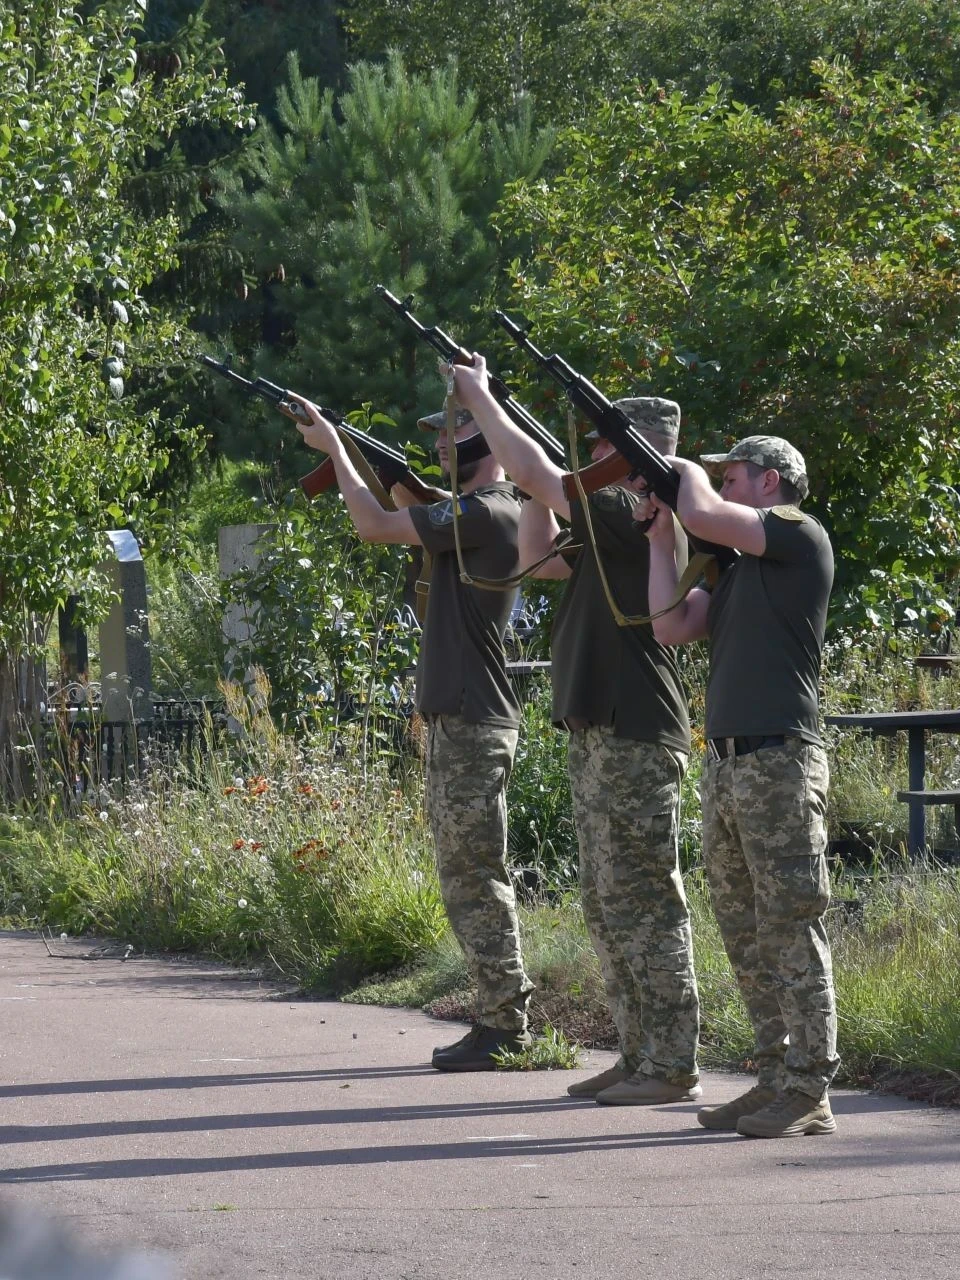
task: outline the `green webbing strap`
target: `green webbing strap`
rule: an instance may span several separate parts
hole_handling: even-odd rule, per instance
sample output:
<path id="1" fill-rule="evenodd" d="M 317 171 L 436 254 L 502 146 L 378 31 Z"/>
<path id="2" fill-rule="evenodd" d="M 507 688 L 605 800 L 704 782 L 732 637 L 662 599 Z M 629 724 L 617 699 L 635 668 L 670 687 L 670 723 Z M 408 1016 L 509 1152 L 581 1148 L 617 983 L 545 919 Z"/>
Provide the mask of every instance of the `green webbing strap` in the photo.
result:
<path id="1" fill-rule="evenodd" d="M 576 423 L 572 406 L 568 410 L 568 429 L 572 467 L 571 472 L 581 502 L 589 540 L 594 556 L 604 594 L 617 625 L 622 627 L 646 625 L 668 613 L 682 601 L 696 583 L 708 570 L 711 563 L 716 563 L 712 555 L 700 552 L 690 558 L 679 579 L 674 597 L 668 605 L 654 614 L 627 616 L 622 612 L 609 585 L 594 531 L 588 496 L 583 487 L 578 464 Z"/>
<path id="2" fill-rule="evenodd" d="M 337 433 L 362 481 L 373 494 L 383 509 L 389 511 L 396 511 L 397 507 L 367 460 L 360 451 L 355 441 L 348 434 Z M 431 560 L 428 552 L 424 548 L 420 573 L 414 586 L 415 596 L 415 612 L 417 619 L 422 625 L 426 616 L 431 570 Z"/>
<path id="3" fill-rule="evenodd" d="M 360 451 L 356 443 L 349 435 L 338 431 L 338 435 L 353 465 L 365 485 L 373 494 L 383 509 L 389 511 L 397 511 L 396 506 L 367 460 Z"/>
<path id="4" fill-rule="evenodd" d="M 456 402 L 452 368 L 448 375 L 446 405 L 446 430 L 451 488 L 452 514 L 455 546 L 460 580 L 463 584 L 490 591 L 509 591 L 517 586 L 572 542 L 572 533 L 568 530 L 559 537 L 550 551 L 531 565 L 517 573 L 501 579 L 476 578 L 469 574 L 464 561 L 459 530 L 460 508 L 460 499 L 458 495 L 456 431 Z"/>

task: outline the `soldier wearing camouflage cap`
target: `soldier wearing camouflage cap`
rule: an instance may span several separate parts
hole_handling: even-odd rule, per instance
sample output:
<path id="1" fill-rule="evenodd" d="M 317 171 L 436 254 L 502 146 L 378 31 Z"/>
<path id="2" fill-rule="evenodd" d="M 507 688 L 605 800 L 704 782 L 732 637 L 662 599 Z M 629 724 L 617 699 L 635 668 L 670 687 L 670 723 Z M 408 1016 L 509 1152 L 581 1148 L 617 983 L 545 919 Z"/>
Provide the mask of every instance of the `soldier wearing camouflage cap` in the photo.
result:
<path id="1" fill-rule="evenodd" d="M 807 496 L 809 488 L 805 462 L 801 453 L 787 441 L 779 437 L 764 435 L 755 435 L 743 438 L 725 454 L 701 455 L 701 463 L 711 477 L 722 480 L 727 464 L 740 461 L 749 463 L 764 470 L 772 469 L 777 471 L 781 481 L 786 481 L 794 487 L 801 500 Z"/>
<path id="2" fill-rule="evenodd" d="M 330 454 L 340 488 L 359 535 L 367 541 L 421 546 L 432 557 L 432 573 L 416 678 L 416 706 L 427 724 L 426 797 L 442 894 L 453 931 L 462 946 L 478 992 L 478 1020 L 464 1038 L 434 1051 L 432 1065 L 440 1071 L 493 1070 L 498 1051 L 518 1051 L 531 1043 L 526 1011 L 533 985 L 524 971 L 513 882 L 506 866 L 506 791 L 517 744 L 520 708 L 506 671 L 503 639 L 517 590 L 489 591 L 461 582 L 454 533 L 455 514 L 465 568 L 472 577 L 503 579 L 517 573 L 520 500 L 516 486 L 507 482 L 470 413 L 458 409 L 454 421 L 459 494 L 433 504 L 409 505 L 411 496 L 398 486 L 390 494 L 401 510 L 384 511 L 355 470 L 335 430 L 315 406 L 303 401 L 314 422 L 300 430 L 308 444 Z M 419 419 L 420 427 L 434 432 L 442 472 L 450 472 L 444 410 Z"/>
<path id="3" fill-rule="evenodd" d="M 568 766 L 580 854 L 580 884 L 585 923 L 596 951 L 619 1041 L 620 1058 L 613 1068 L 569 1086 L 568 1093 L 606 1105 L 653 1105 L 687 1101 L 701 1096 L 697 1061 L 699 1009 L 689 914 L 678 863 L 679 793 L 690 747 L 686 697 L 673 653 L 657 641 L 649 626 L 618 627 L 605 593 L 597 557 L 621 610 L 646 615 L 648 544 L 632 514 L 642 497 L 626 482 L 606 486 L 583 502 L 572 478 L 552 463 L 537 443 L 519 431 L 488 392 L 484 361 L 474 355 L 474 366 L 456 366 L 457 396 L 474 413 L 493 450 L 513 479 L 531 496 L 521 519 L 521 563 L 528 564 L 555 550 L 559 516 L 568 522 L 578 551 L 571 565 L 555 554 L 537 574 L 568 579 L 552 633 L 553 720 L 568 732 Z M 617 402 L 653 446 L 665 454 L 675 450 L 680 420 L 679 405 L 661 397 L 634 397 Z M 595 462 L 614 452 L 608 440 L 591 439 Z"/>
<path id="4" fill-rule="evenodd" d="M 754 435 L 741 440 L 725 454 L 705 455 L 702 469 L 687 460 L 671 459 L 681 475 L 677 513 L 691 535 L 741 552 L 710 592 L 698 588 L 675 604 L 674 520 L 655 497 L 640 514 L 650 517 L 650 607 L 667 611 L 653 623 L 660 640 L 671 645 L 709 638 L 710 666 L 706 703 L 706 751 L 702 779 L 703 853 L 714 909 L 755 1033 L 759 1083 L 727 1104 L 702 1109 L 697 1116 L 703 1126 L 757 1138 L 833 1133 L 836 1128 L 827 1091 L 839 1065 L 831 954 L 823 919 L 829 900 L 829 878 L 825 861 L 828 767 L 819 727 L 818 683 L 827 609 L 833 577 L 833 554 L 825 529 L 799 507 L 809 488 L 806 464 L 798 450 L 781 437 Z M 719 494 L 710 484 L 708 471 L 722 481 Z"/>

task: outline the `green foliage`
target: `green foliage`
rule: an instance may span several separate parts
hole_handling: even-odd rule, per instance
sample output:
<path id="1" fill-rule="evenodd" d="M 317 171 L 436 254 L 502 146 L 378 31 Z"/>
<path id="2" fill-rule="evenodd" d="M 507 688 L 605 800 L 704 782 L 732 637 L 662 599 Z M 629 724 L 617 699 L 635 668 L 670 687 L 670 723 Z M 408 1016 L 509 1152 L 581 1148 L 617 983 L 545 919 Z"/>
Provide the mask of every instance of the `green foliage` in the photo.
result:
<path id="1" fill-rule="evenodd" d="M 308 5 L 301 0 L 242 0 L 208 0 L 204 6 L 211 29 L 218 33 L 229 69 L 229 82 L 241 86 L 247 101 L 258 105 L 267 115 L 271 114 L 277 84 L 282 76 L 288 52 L 297 50 L 305 73 L 318 78 L 325 85 L 334 85 L 341 78 L 343 53 L 337 25 L 335 0 L 312 0 Z M 195 5 L 198 0 L 186 0 Z"/>
<path id="2" fill-rule="evenodd" d="M 885 738 L 833 729 L 828 731 L 831 771 L 828 824 L 833 839 L 856 841 L 853 851 L 862 859 L 872 845 L 883 858 L 907 845 L 908 808 L 896 800 L 896 791 L 909 787 L 908 745 L 905 733 Z M 913 664 L 921 645 L 900 642 L 894 651 L 884 642 L 854 648 L 842 638 L 826 647 L 824 662 L 823 701 L 825 713 L 896 710 L 948 709 L 960 706 L 960 671 L 934 672 Z M 960 785 L 956 740 L 948 735 L 928 734 L 925 746 L 927 789 L 953 789 Z M 926 821 L 927 837 L 933 848 L 958 848 L 951 806 L 928 808 Z"/>
<path id="3" fill-rule="evenodd" d="M 524 703 L 521 731 L 507 794 L 509 822 L 508 843 L 511 862 L 523 881 L 534 888 L 554 890 L 568 886 L 576 881 L 578 858 L 576 833 L 572 817 L 570 791 L 566 771 L 567 734 L 555 729 L 551 720 L 551 690 L 549 681 L 543 681 Z"/>
<path id="4" fill-rule="evenodd" d="M 692 102 L 658 88 L 604 105 L 589 129 L 567 136 L 567 168 L 551 183 L 519 184 L 500 219 L 509 234 L 533 236 L 536 253 L 514 266 L 518 303 L 537 318 L 542 346 L 555 344 L 613 395 L 655 393 L 677 398 L 685 411 L 682 448 L 694 457 L 756 430 L 787 436 L 807 454 L 812 483 L 812 511 L 826 521 L 839 556 L 833 619 L 855 628 L 940 625 L 954 610 L 948 586 L 958 569 L 958 447 L 960 364 L 957 211 L 960 206 L 960 114 L 931 115 L 919 92 L 881 75 L 861 83 L 848 69 L 818 64 L 819 96 L 785 102 L 774 121 L 730 103 L 715 89 Z"/>
<path id="5" fill-rule="evenodd" d="M 48 617 L 70 592 L 80 594 L 93 611 L 103 603 L 104 586 L 95 569 L 106 552 L 105 530 L 131 523 L 148 536 L 165 515 L 150 491 L 174 447 L 196 449 L 196 438 L 137 403 L 141 392 L 163 378 L 185 338 L 176 320 L 149 307 L 144 293 L 158 274 L 174 266 L 183 223 L 169 210 L 147 217 L 131 205 L 126 182 L 150 149 L 163 150 L 175 128 L 211 119 L 236 128 L 243 121 L 237 94 L 187 64 L 174 76 L 143 75 L 134 46 L 144 5 L 115 0 L 81 10 L 55 0 L 25 6 L 0 3 L 0 450 L 3 461 L 0 516 L 0 772 L 16 771 L 10 758 L 15 733 L 10 695 L 12 663 L 33 643 L 35 616 Z"/>
<path id="6" fill-rule="evenodd" d="M 533 94 L 544 119 L 553 122 L 582 121 L 595 103 L 618 99 L 625 90 L 654 79 L 696 95 L 718 81 L 738 100 L 773 112 L 781 98 L 814 93 L 817 81 L 810 68 L 814 58 L 846 58 L 861 76 L 883 70 L 924 84 L 936 107 L 956 100 L 960 85 L 960 14 L 953 0 L 753 0 L 696 0 L 557 0 L 501 0 L 472 10 L 446 0 L 414 0 L 400 5 L 390 0 L 350 0 L 340 4 L 349 58 L 378 59 L 389 48 L 400 50 L 409 69 L 423 75 L 449 55 L 459 58 L 465 84 L 479 94 L 482 109 L 498 114 L 525 93 Z"/>
<path id="7" fill-rule="evenodd" d="M 276 523 L 261 536 L 258 566 L 225 586 L 226 595 L 240 605 L 253 628 L 252 637 L 230 655 L 235 674 L 257 665 L 266 673 L 271 690 L 271 705 L 281 724 L 320 722 L 330 726 L 359 715 L 370 733 L 382 746 L 394 741 L 400 710 L 399 703 L 405 671 L 413 664 L 417 634 L 401 609 L 404 560 L 395 548 L 365 543 L 357 539 L 339 495 L 331 494 L 308 507 L 297 500 L 276 510 Z"/>
<path id="8" fill-rule="evenodd" d="M 452 322 L 462 343 L 470 339 L 463 325 L 496 270 L 498 249 L 487 220 L 509 180 L 538 173 L 552 138 L 534 129 L 528 107 L 503 128 L 479 120 L 475 95 L 461 91 L 454 64 L 421 77 L 409 76 L 397 57 L 383 67 L 353 66 L 347 90 L 338 98 L 301 73 L 296 57 L 290 57 L 288 80 L 278 93 L 278 127 L 262 122 L 248 157 L 246 181 L 224 194 L 224 207 L 238 223 L 237 244 L 255 276 L 271 278 L 265 318 L 237 329 L 238 344 L 257 345 L 265 323 L 272 325 L 273 343 L 257 360 L 270 377 L 342 410 L 365 400 L 387 410 L 408 430 L 425 403 L 432 409 L 443 396 L 434 356 L 391 316 L 372 290 L 381 281 L 398 294 L 421 293 Z M 248 432 L 220 442 L 223 448 L 271 450 L 280 428 L 270 420 L 254 444 Z"/>
<path id="9" fill-rule="evenodd" d="M 145 566 L 150 590 L 149 613 L 151 662 L 154 692 L 160 697 L 181 698 L 216 698 L 225 657 L 222 630 L 223 609 L 216 553 L 211 548 L 186 546 L 177 560 L 147 556 Z"/>
<path id="10" fill-rule="evenodd" d="M 936 106 L 956 101 L 960 87 L 960 14 L 953 0 L 792 0 L 788 5 L 781 0 L 701 0 L 693 7 L 685 0 L 633 0 L 617 7 L 619 20 L 610 31 L 614 48 L 610 66 L 627 84 L 652 79 L 674 82 L 690 94 L 699 94 L 717 80 L 738 100 L 773 112 L 782 98 L 816 93 L 818 80 L 810 66 L 816 58 L 846 59 L 861 77 L 881 70 L 922 84 Z"/>
<path id="11" fill-rule="evenodd" d="M 955 1085 L 956 1046 L 959 1033 L 955 975 L 960 958 L 960 872 L 916 863 L 910 867 L 876 868 L 870 884 L 859 887 L 860 916 L 837 912 L 833 924 L 834 965 L 836 974 L 840 1051 L 845 1058 L 847 1079 L 870 1086 L 879 1078 L 922 1073 L 940 1079 L 942 1087 L 949 1072 Z"/>
<path id="12" fill-rule="evenodd" d="M 518 1051 L 503 1050 L 492 1055 L 498 1069 L 520 1071 L 554 1069 L 576 1069 L 581 1066 L 579 1046 L 569 1041 L 561 1030 L 548 1022 L 539 1036 L 527 1047 Z"/>
<path id="13" fill-rule="evenodd" d="M 437 944 L 447 925 L 415 791 L 408 799 L 383 769 L 371 769 L 363 783 L 356 768 L 338 761 L 324 737 L 296 747 L 277 738 L 265 717 L 254 710 L 245 717 L 246 757 L 239 762 L 218 756 L 194 780 L 161 778 L 126 799 L 102 794 L 75 819 L 60 824 L 42 819 L 0 817 L 0 917 L 39 920 L 72 933 L 94 930 L 123 938 L 142 948 L 201 951 L 233 962 L 270 963 L 309 988 L 407 964 Z"/>
<path id="14" fill-rule="evenodd" d="M 407 66 L 416 74 L 425 75 L 448 58 L 457 57 L 467 86 L 478 94 L 482 110 L 499 117 L 509 112 L 530 93 L 535 97 L 541 118 L 554 122 L 570 119 L 594 93 L 614 84 L 619 59 L 617 46 L 633 6 L 624 0 L 496 0 L 472 9 L 448 0 L 412 0 L 400 5 L 388 0 L 348 0 L 340 5 L 350 59 L 378 60 L 387 49 L 400 51 Z"/>

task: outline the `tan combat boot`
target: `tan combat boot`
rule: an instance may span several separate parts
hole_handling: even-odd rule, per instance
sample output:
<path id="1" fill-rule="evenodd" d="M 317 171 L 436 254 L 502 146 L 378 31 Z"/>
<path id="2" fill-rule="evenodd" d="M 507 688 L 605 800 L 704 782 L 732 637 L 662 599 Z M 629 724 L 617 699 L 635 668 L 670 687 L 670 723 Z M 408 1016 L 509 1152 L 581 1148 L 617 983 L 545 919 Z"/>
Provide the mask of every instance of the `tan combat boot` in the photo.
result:
<path id="1" fill-rule="evenodd" d="M 585 1080 L 576 1082 L 568 1086 L 567 1092 L 569 1096 L 577 1097 L 594 1098 L 599 1092 L 628 1078 L 629 1072 L 617 1064 L 600 1073 Z"/>
<path id="2" fill-rule="evenodd" d="M 697 1100 L 702 1094 L 702 1088 L 697 1084 L 686 1086 L 676 1085 L 642 1073 L 637 1072 L 629 1077 L 598 1092 L 596 1096 L 597 1103 L 603 1105 L 655 1105 Z"/>
<path id="3" fill-rule="evenodd" d="M 749 1091 L 725 1104 L 703 1108 L 697 1114 L 698 1121 L 702 1126 L 714 1130 L 732 1132 L 737 1131 L 738 1122 L 743 1116 L 751 1115 L 769 1105 L 777 1095 L 773 1087 L 758 1084 L 752 1087 Z"/>
<path id="4" fill-rule="evenodd" d="M 826 1094 L 819 1100 L 797 1089 L 786 1089 L 781 1092 L 763 1109 L 742 1117 L 737 1124 L 737 1132 L 744 1136 L 771 1138 L 829 1134 L 836 1131 L 836 1123 Z"/>

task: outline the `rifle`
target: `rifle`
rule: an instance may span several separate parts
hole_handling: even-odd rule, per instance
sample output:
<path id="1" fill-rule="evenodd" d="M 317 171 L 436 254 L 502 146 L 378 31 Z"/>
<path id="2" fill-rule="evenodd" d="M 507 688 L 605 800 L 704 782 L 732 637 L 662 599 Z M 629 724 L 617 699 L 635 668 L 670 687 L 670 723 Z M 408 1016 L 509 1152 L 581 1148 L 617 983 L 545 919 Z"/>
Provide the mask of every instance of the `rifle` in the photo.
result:
<path id="1" fill-rule="evenodd" d="M 513 396 L 504 382 L 493 374 L 488 374 L 489 389 L 514 424 L 535 441 L 554 464 L 566 471 L 567 463 L 565 451 L 561 443 L 534 418 Z M 472 355 L 459 345 L 447 334 L 437 326 L 425 327 L 411 312 L 412 294 L 401 301 L 381 284 L 376 286 L 376 292 L 402 319 L 448 363 L 470 366 L 474 364 Z"/>
<path id="2" fill-rule="evenodd" d="M 616 406 L 592 383 L 557 354 L 547 356 L 531 342 L 526 331 L 498 309 L 493 316 L 519 347 L 523 350 L 564 389 L 569 400 L 617 450 L 618 474 L 603 481 L 609 483 L 626 475 L 640 474 L 654 494 L 676 513 L 681 475 L 645 439 L 624 411 Z M 739 553 L 733 548 L 703 541 L 688 534 L 688 540 L 698 551 L 715 557 L 719 568 L 725 568 L 736 561 Z M 585 492 L 593 491 L 592 485 L 584 484 Z M 586 471 L 597 471 L 602 463 Z"/>
<path id="3" fill-rule="evenodd" d="M 387 492 L 395 484 L 401 484 L 421 502 L 429 503 L 449 499 L 450 494 L 427 484 L 411 468 L 404 454 L 384 444 L 347 423 L 336 411 L 322 407 L 321 413 L 336 426 L 338 433 L 349 438 L 377 474 Z M 260 396 L 296 422 L 306 423 L 310 421 L 290 392 L 263 378 L 248 380 L 230 369 L 230 358 L 222 362 L 203 354 L 200 358 L 202 363 L 250 395 Z M 328 457 L 320 466 L 301 478 L 300 485 L 306 495 L 312 499 L 337 483 L 332 461 Z"/>

